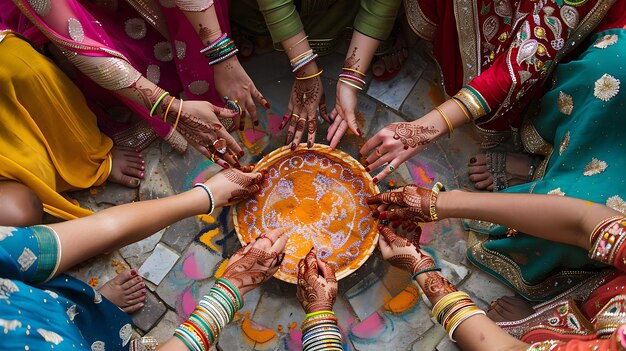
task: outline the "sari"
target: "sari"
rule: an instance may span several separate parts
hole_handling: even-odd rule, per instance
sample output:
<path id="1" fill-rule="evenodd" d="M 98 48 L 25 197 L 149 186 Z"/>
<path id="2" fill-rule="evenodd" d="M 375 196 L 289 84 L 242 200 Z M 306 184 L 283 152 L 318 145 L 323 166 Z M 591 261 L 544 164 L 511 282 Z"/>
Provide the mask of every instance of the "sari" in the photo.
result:
<path id="1" fill-rule="evenodd" d="M 101 129 L 110 136 L 127 129 L 129 125 L 116 120 L 108 112 L 121 106 L 129 107 L 149 128 L 135 137 L 143 140 L 139 148 L 147 146 L 145 142 L 153 131 L 162 138 L 168 138 L 173 132 L 171 126 L 157 118 L 151 118 L 147 108 L 113 93 L 117 90 L 131 86 L 142 76 L 174 95 L 183 95 L 185 99 L 204 100 L 217 104 L 222 101 L 213 84 L 213 69 L 200 51 L 204 46 L 189 22 L 173 1 L 98 1 L 58 0 L 53 5 L 51 0 L 0 0 L 0 25 L 18 32 L 40 47 L 49 42 L 59 47 L 65 56 L 81 71 L 74 80 L 86 96 L 91 108 L 98 117 Z M 227 14 L 228 0 L 216 0 L 214 4 L 222 28 L 228 28 L 229 24 Z M 89 60 L 94 57 L 105 58 L 106 62 Z"/>
<path id="2" fill-rule="evenodd" d="M 0 121 L 3 126 L 0 130 L 0 180 L 12 180 L 22 183 L 34 191 L 43 204 L 45 212 L 62 219 L 72 219 L 89 215 L 91 211 L 79 207 L 77 202 L 64 195 L 66 191 L 89 188 L 104 183 L 110 174 L 112 162 L 110 151 L 113 145 L 112 140 L 98 130 L 96 116 L 90 111 L 81 92 L 53 62 L 37 52 L 30 44 L 12 32 L 0 30 L 0 107 Z"/>
<path id="3" fill-rule="evenodd" d="M 521 1 L 503 0 L 491 1 L 411 0 L 404 3 L 409 24 L 417 35 L 433 43 L 433 55 L 442 72 L 444 92 L 449 96 L 455 95 L 472 114 L 476 128 L 482 139 L 481 148 L 491 148 L 513 137 L 515 142 L 521 123 L 521 116 L 528 103 L 542 95 L 541 87 L 560 61 L 577 47 L 594 29 L 616 1 Z M 614 11 L 625 11 L 621 3 Z"/>
<path id="4" fill-rule="evenodd" d="M 128 350 L 128 345 L 133 332 L 129 317 L 92 287 L 69 276 L 60 275 L 53 279 L 61 256 L 58 235 L 48 226 L 34 226 L 26 228 L 0 227 L 0 326 L 4 331 L 0 341 L 0 348 L 4 350 Z"/>
<path id="5" fill-rule="evenodd" d="M 624 116 L 626 72 L 622 63 L 626 53 L 626 29 L 621 28 L 626 22 L 623 17 L 618 29 L 610 29 L 597 33 L 586 42 L 587 49 L 576 58 L 560 64 L 553 76 L 553 86 L 544 96 L 536 113 L 522 127 L 522 142 L 529 153 L 540 154 L 546 158 L 537 169 L 534 181 L 504 189 L 509 193 L 527 193 L 574 197 L 605 205 L 626 214 L 626 186 L 625 182 L 626 162 L 622 141 L 626 123 Z M 470 232 L 468 256 L 473 263 L 513 288 L 526 299 L 540 301 L 549 299 L 596 273 L 603 266 L 587 257 L 584 250 L 568 245 L 551 242 L 520 233 L 510 236 L 506 235 L 508 229 L 494 224 L 467 221 Z M 623 11 L 620 16 L 626 17 Z"/>

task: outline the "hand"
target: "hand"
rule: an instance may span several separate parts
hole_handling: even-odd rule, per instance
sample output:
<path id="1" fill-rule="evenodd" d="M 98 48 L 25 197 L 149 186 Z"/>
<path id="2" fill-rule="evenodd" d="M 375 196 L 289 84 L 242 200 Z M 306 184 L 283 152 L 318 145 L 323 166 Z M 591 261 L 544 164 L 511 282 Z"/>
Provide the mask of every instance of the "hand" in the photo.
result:
<path id="1" fill-rule="evenodd" d="M 338 285 L 333 268 L 325 262 L 317 257 L 315 248 L 312 248 L 310 252 L 298 263 L 298 283 L 296 296 L 307 314 L 318 311 L 331 311 L 335 301 L 338 290 Z"/>
<path id="2" fill-rule="evenodd" d="M 412 242 L 407 239 L 400 236 L 396 235 L 392 229 L 379 225 L 379 230 L 381 234 L 379 237 L 379 247 L 383 257 L 386 260 L 392 265 L 413 274 L 421 270 L 435 267 L 435 263 L 431 257 L 419 248 L 420 235 L 415 235 Z"/>
<path id="3" fill-rule="evenodd" d="M 388 166 L 375 176 L 374 183 L 383 179 L 405 161 L 425 148 L 439 132 L 434 126 L 426 126 L 415 123 L 400 122 L 393 123 L 381 130 L 364 144 L 360 151 L 361 155 L 367 156 L 366 163 L 366 170 L 373 170 L 388 162 Z"/>
<path id="4" fill-rule="evenodd" d="M 356 122 L 356 116 L 357 94 L 356 88 L 338 82 L 336 93 L 336 103 L 335 107 L 331 113 L 330 118 L 333 121 L 331 126 L 329 127 L 326 140 L 330 142 L 330 147 L 335 148 L 338 144 L 348 128 L 356 135 L 363 136 Z"/>
<path id="5" fill-rule="evenodd" d="M 237 100 L 243 109 L 249 113 L 255 126 L 260 125 L 256 111 L 255 99 L 268 110 L 270 108 L 269 103 L 257 89 L 235 56 L 213 66 L 214 68 L 214 80 L 218 93 L 223 96 L 227 96 L 231 100 Z M 240 117 L 239 124 L 239 129 L 243 131 L 244 125 L 244 119 Z M 245 116 L 244 112 L 241 117 Z"/>
<path id="6" fill-rule="evenodd" d="M 267 176 L 261 172 L 251 173 L 247 166 L 243 168 L 249 172 L 245 172 L 235 169 L 229 169 L 221 171 L 206 181 L 205 184 L 211 191 L 213 195 L 215 203 L 215 207 L 221 207 L 246 199 L 260 190 L 260 185 Z"/>
<path id="7" fill-rule="evenodd" d="M 438 192 L 411 184 L 403 187 L 369 197 L 366 201 L 370 205 L 384 205 L 379 207 L 375 213 L 379 219 L 384 220 L 397 221 L 430 222 L 436 220 L 433 216 L 437 198 Z"/>
<path id="8" fill-rule="evenodd" d="M 292 113 L 285 116 L 280 127 L 282 130 L 288 122 L 288 132 L 286 145 L 291 144 L 291 150 L 294 150 L 300 142 L 306 126 L 307 134 L 307 147 L 311 148 L 315 141 L 317 126 L 317 110 L 319 106 L 320 113 L 326 114 L 324 93 L 320 77 L 317 76 L 313 78 L 302 80 L 296 79 L 292 88 L 290 100 L 288 106 L 288 110 Z M 324 106 L 323 111 L 321 103 L 324 101 Z"/>
<path id="9" fill-rule="evenodd" d="M 232 118 L 237 114 L 224 108 L 218 107 L 206 101 L 182 101 L 182 111 L 179 119 L 178 112 L 182 100 L 176 99 L 172 104 L 167 117 L 172 125 L 176 123 L 176 119 L 178 119 L 177 129 L 185 138 L 190 143 L 200 152 L 224 168 L 228 168 L 232 166 L 239 168 L 238 156 L 243 156 L 243 151 L 239 145 L 235 140 L 225 129 L 219 121 L 217 116 Z M 161 104 L 168 104 L 167 99 Z M 223 149 L 224 153 L 221 153 L 219 149 Z"/>
<path id="10" fill-rule="evenodd" d="M 222 277 L 234 284 L 242 295 L 260 286 L 276 273 L 284 257 L 284 250 L 289 236 L 284 235 L 284 230 L 281 228 L 272 231 L 252 241 L 246 246 L 240 249 L 231 257 Z"/>

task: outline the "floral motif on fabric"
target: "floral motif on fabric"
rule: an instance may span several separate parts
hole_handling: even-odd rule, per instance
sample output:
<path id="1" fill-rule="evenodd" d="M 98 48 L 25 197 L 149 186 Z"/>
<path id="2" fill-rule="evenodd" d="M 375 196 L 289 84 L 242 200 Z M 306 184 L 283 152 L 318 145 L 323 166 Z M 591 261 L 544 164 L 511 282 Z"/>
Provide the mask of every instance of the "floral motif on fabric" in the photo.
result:
<path id="1" fill-rule="evenodd" d="M 622 213 L 626 214 L 626 203 L 619 195 L 615 195 L 609 198 L 608 198 L 605 205 L 613 209 Z"/>
<path id="2" fill-rule="evenodd" d="M 607 163 L 596 158 L 592 158 L 592 159 L 585 167 L 583 173 L 584 176 L 591 176 L 599 174 L 605 171 L 608 166 Z"/>
<path id="3" fill-rule="evenodd" d="M 51 6 L 51 1 L 49 0 L 27 0 L 29 4 L 33 9 L 39 16 L 46 16 L 49 14 Z"/>
<path id="4" fill-rule="evenodd" d="M 562 140 L 559 146 L 559 155 L 562 155 L 569 145 L 570 143 L 570 133 L 571 132 L 567 131 Z"/>
<path id="5" fill-rule="evenodd" d="M 20 266 L 21 271 L 27 271 L 37 259 L 37 257 L 30 249 L 26 247 L 22 252 L 22 254 L 18 257 L 17 261 Z"/>
<path id="6" fill-rule="evenodd" d="M 122 342 L 122 346 L 126 346 L 130 340 L 131 339 L 133 330 L 131 324 L 124 324 L 119 331 L 119 336 Z"/>
<path id="7" fill-rule="evenodd" d="M 157 60 L 164 62 L 168 62 L 173 60 L 173 56 L 172 49 L 170 43 L 166 41 L 162 41 L 154 45 L 154 55 Z"/>
<path id="8" fill-rule="evenodd" d="M 175 0 L 159 0 L 159 2 L 163 7 L 168 8 L 172 8 L 176 7 Z"/>
<path id="9" fill-rule="evenodd" d="M 66 311 L 66 313 L 69 319 L 72 321 L 74 320 L 75 316 L 79 314 L 80 313 L 76 311 L 77 306 L 75 305 L 71 305 Z"/>
<path id="10" fill-rule="evenodd" d="M 200 95 L 205 93 L 207 92 L 209 88 L 209 84 L 207 81 L 203 80 L 198 80 L 191 82 L 188 87 L 190 92 L 196 95 Z"/>
<path id="11" fill-rule="evenodd" d="M 605 74 L 595 82 L 594 92 L 594 96 L 599 99 L 606 102 L 610 100 L 614 97 L 619 93 L 620 84 L 620 80 L 608 74 Z"/>
<path id="12" fill-rule="evenodd" d="M 186 54 L 187 44 L 184 42 L 183 41 L 175 40 L 175 47 L 177 58 L 180 60 L 184 59 Z"/>
<path id="13" fill-rule="evenodd" d="M 564 114 L 569 116 L 572 112 L 574 107 L 573 99 L 572 96 L 560 90 L 559 95 L 557 102 L 559 111 Z"/>
<path id="14" fill-rule="evenodd" d="M 19 291 L 19 289 L 16 284 L 12 281 L 8 279 L 6 279 L 0 278 L 0 299 L 8 299 L 12 293 L 20 292 Z"/>
<path id="15" fill-rule="evenodd" d="M 94 292 L 94 304 L 98 304 L 102 302 L 103 298 L 102 299 L 102 295 L 99 291 L 92 287 L 92 288 Z"/>
<path id="16" fill-rule="evenodd" d="M 58 299 L 59 295 L 56 293 L 52 291 L 48 290 L 44 290 L 44 292 L 51 296 L 52 298 L 57 299 Z"/>
<path id="17" fill-rule="evenodd" d="M 594 45 L 594 47 L 601 49 L 604 49 L 618 42 L 618 36 L 615 34 L 608 34 L 598 39 Z"/>
<path id="18" fill-rule="evenodd" d="M 565 192 L 561 191 L 561 187 L 554 189 L 548 192 L 547 191 L 547 195 L 554 195 L 561 196 L 565 196 Z"/>
<path id="19" fill-rule="evenodd" d="M 527 350 L 528 351 L 550 351 L 555 349 L 560 345 L 562 345 L 562 342 L 557 340 L 547 340 L 549 341 L 538 342 L 531 345 Z"/>
<path id="20" fill-rule="evenodd" d="M 147 27 L 146 23 L 143 19 L 139 18 L 128 19 L 125 23 L 125 31 L 128 36 L 133 39 L 138 40 L 142 39 L 146 36 L 147 32 Z"/>
<path id="21" fill-rule="evenodd" d="M 160 81 L 161 74 L 159 65 L 151 64 L 147 66 L 146 71 L 146 78 L 155 84 L 158 84 Z"/>
<path id="22" fill-rule="evenodd" d="M 8 227 L 0 226 L 0 241 L 12 236 L 14 235 L 12 234 L 16 229 L 13 227 Z"/>
<path id="23" fill-rule="evenodd" d="M 16 329 L 16 328 L 20 328 L 22 327 L 22 323 L 18 320 L 8 320 L 0 319 L 0 327 L 6 330 L 12 331 Z"/>
<path id="24" fill-rule="evenodd" d="M 92 343 L 91 347 L 91 351 L 105 351 L 105 343 L 102 341 L 96 341 Z"/>
<path id="25" fill-rule="evenodd" d="M 44 339 L 47 342 L 49 342 L 55 345 L 57 345 L 64 341 L 63 337 L 56 333 L 51 331 L 40 328 L 38 328 L 37 331 Z"/>
<path id="26" fill-rule="evenodd" d="M 68 21 L 68 32 L 71 39 L 77 42 L 83 42 L 85 38 L 83 28 L 79 20 L 74 18 L 69 18 Z"/>

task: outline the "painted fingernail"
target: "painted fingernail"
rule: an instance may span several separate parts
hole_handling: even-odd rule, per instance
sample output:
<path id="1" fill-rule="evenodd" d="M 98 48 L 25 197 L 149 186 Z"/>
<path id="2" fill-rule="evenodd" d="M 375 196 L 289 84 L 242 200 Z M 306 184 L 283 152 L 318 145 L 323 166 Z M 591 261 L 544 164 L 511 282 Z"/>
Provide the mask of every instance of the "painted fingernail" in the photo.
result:
<path id="1" fill-rule="evenodd" d="M 243 150 L 239 152 L 239 155 L 240 157 L 245 155 L 245 153 Z"/>
<path id="2" fill-rule="evenodd" d="M 226 163 L 222 164 L 222 167 L 225 169 L 229 169 L 230 167 L 230 165 Z"/>
<path id="3" fill-rule="evenodd" d="M 372 214 L 373 217 L 375 218 L 379 218 L 380 212 L 378 210 L 374 210 Z"/>
<path id="4" fill-rule="evenodd" d="M 130 273 L 132 276 L 136 276 L 137 274 L 137 273 L 133 268 L 130 272 Z"/>
<path id="5" fill-rule="evenodd" d="M 369 166 L 366 166 L 365 169 L 366 172 L 370 172 L 370 170 Z"/>
<path id="6" fill-rule="evenodd" d="M 141 160 L 141 164 L 145 164 L 145 161 L 143 160 Z"/>
<path id="7" fill-rule="evenodd" d="M 308 149 L 312 148 L 313 145 L 311 141 L 307 141 L 307 148 L 310 148 Z"/>
<path id="8" fill-rule="evenodd" d="M 473 158 L 470 158 L 470 164 L 473 164 L 477 162 L 475 161 L 477 161 L 475 157 L 471 157 Z"/>
<path id="9" fill-rule="evenodd" d="M 385 227 L 381 224 L 379 224 L 377 227 L 378 230 L 381 230 Z"/>
<path id="10" fill-rule="evenodd" d="M 378 178 L 376 177 L 373 178 L 373 183 L 375 183 L 375 184 L 379 182 Z"/>
<path id="11" fill-rule="evenodd" d="M 139 277 L 137 277 L 136 280 L 137 282 L 141 282 L 141 278 Z"/>
<path id="12" fill-rule="evenodd" d="M 363 157 L 361 153 L 359 151 L 358 154 L 357 154 L 359 158 Z"/>
<path id="13" fill-rule="evenodd" d="M 296 149 L 296 145 L 294 141 L 291 145 L 291 151 L 294 151 Z"/>
<path id="14" fill-rule="evenodd" d="M 358 134 L 358 136 L 362 136 L 361 130 L 358 128 L 356 130 Z"/>
<path id="15" fill-rule="evenodd" d="M 366 166 L 370 165 L 369 164 L 369 163 L 366 159 L 363 164 Z"/>
<path id="16" fill-rule="evenodd" d="M 236 162 L 234 166 L 236 167 L 234 168 L 239 168 L 237 169 L 241 168 L 241 166 L 239 162 Z"/>
<path id="17" fill-rule="evenodd" d="M 254 121 L 254 125 L 257 126 L 259 126 L 260 122 L 258 121 Z"/>
<path id="18" fill-rule="evenodd" d="M 264 105 L 264 106 L 266 109 L 270 109 L 270 105 L 267 101 Z"/>
<path id="19" fill-rule="evenodd" d="M 379 216 L 379 219 L 382 220 L 386 220 L 387 218 L 387 212 L 381 212 Z"/>
<path id="20" fill-rule="evenodd" d="M 140 178 L 144 178 L 144 172 L 141 172 L 140 174 Z"/>
<path id="21" fill-rule="evenodd" d="M 145 285 L 142 281 L 142 283 L 140 283 L 140 287 L 142 288 L 146 286 Z"/>

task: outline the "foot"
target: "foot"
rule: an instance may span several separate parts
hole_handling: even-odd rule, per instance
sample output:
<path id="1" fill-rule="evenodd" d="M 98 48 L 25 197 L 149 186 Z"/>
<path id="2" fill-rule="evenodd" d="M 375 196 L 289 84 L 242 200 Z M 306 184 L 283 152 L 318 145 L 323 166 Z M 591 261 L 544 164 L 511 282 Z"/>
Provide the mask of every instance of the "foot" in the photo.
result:
<path id="1" fill-rule="evenodd" d="M 406 43 L 402 34 L 398 34 L 393 50 L 387 54 L 379 57 L 372 65 L 372 69 L 373 79 L 383 81 L 393 78 L 398 73 L 408 57 L 408 51 Z"/>
<path id="2" fill-rule="evenodd" d="M 535 312 L 529 302 L 518 295 L 513 296 L 505 296 L 493 302 L 490 307 L 486 312 L 488 317 L 495 322 L 505 322 L 516 321 L 527 317 L 531 315 Z"/>
<path id="3" fill-rule="evenodd" d="M 506 167 L 505 171 L 507 178 L 508 185 L 511 186 L 526 183 L 528 180 L 531 164 L 531 157 L 529 154 L 521 153 L 514 153 L 508 152 L 506 155 Z M 475 189 L 493 191 L 494 185 L 494 180 L 493 176 L 488 170 L 485 154 L 480 154 L 472 157 L 469 162 L 468 166 L 469 180 L 474 183 Z"/>
<path id="4" fill-rule="evenodd" d="M 135 270 L 121 272 L 114 278 L 103 285 L 99 290 L 99 292 L 125 312 L 130 314 L 137 311 L 143 307 L 146 298 L 147 290 L 141 277 L 138 276 Z"/>
<path id="5" fill-rule="evenodd" d="M 145 162 L 141 154 L 129 148 L 115 146 L 111 151 L 112 155 L 112 169 L 108 180 L 114 183 L 117 183 L 129 187 L 134 188 L 139 186 L 141 179 L 144 179 Z"/>

